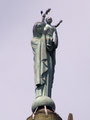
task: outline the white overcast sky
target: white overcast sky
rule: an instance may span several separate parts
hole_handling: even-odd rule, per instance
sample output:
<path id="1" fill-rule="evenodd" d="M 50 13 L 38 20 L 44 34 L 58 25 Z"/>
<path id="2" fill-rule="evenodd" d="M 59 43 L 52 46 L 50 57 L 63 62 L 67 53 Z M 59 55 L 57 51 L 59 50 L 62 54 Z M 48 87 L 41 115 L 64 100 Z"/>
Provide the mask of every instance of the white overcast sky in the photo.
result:
<path id="1" fill-rule="evenodd" d="M 58 21 L 62 19 L 63 23 L 58 27 L 59 45 L 57 51 L 56 58 L 55 77 L 53 87 L 52 98 L 56 105 L 56 112 L 64 119 L 62 120 L 67 120 L 68 113 L 73 113 L 74 117 L 74 120 L 90 120 L 90 0 L 0 0 L 0 120 L 24 120 L 32 114 L 31 110 L 31 106 L 35 96 L 34 87 L 35 89 L 34 82 L 33 55 L 31 45 L 30 43 L 32 39 L 32 30 L 34 23 L 41 20 L 40 10 L 44 10 L 51 8 L 52 10 L 49 15 L 53 18 L 53 24 L 55 25 Z"/>

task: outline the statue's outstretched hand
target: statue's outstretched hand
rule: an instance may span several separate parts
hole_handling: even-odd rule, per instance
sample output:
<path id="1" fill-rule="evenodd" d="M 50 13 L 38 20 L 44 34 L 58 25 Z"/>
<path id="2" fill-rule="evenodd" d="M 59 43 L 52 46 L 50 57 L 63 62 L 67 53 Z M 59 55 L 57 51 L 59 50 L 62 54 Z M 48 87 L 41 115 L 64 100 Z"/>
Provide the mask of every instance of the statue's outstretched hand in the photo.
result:
<path id="1" fill-rule="evenodd" d="M 64 22 L 62 21 L 64 20 L 60 20 L 60 23 Z"/>
<path id="2" fill-rule="evenodd" d="M 60 20 L 58 24 L 54 25 L 54 27 L 58 27 L 63 21 L 64 20 Z"/>

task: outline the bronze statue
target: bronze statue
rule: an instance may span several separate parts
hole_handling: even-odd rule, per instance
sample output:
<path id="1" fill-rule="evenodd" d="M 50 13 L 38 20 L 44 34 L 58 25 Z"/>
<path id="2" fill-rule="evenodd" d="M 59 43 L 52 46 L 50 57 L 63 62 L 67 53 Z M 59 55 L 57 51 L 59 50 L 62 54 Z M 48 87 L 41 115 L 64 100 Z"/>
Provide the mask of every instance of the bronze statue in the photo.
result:
<path id="1" fill-rule="evenodd" d="M 51 9 L 48 9 L 43 15 L 43 11 L 41 11 L 42 19 L 42 21 L 35 24 L 33 28 L 33 38 L 31 42 L 34 55 L 34 68 L 35 78 L 35 82 L 36 90 L 35 88 L 36 97 L 35 102 L 34 102 L 32 107 L 32 111 L 35 111 L 36 108 L 40 106 L 48 106 L 52 108 L 52 109 L 56 109 L 55 108 L 54 102 L 51 99 L 51 93 L 53 82 L 54 76 L 55 60 L 55 53 L 56 49 L 58 46 L 58 36 L 56 28 L 62 23 L 62 19 L 57 25 L 51 25 L 52 21 L 52 19 L 51 17 L 47 17 L 46 19 L 46 16 Z"/>

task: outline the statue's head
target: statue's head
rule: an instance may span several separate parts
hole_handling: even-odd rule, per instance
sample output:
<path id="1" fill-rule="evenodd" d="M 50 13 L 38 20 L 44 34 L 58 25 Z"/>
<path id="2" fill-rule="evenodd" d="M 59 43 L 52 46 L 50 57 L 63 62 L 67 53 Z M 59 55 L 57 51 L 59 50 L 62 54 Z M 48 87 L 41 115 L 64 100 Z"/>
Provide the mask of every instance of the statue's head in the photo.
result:
<path id="1" fill-rule="evenodd" d="M 45 24 L 42 22 L 36 22 L 33 28 L 33 36 L 36 37 L 41 37 L 42 36 Z"/>
<path id="2" fill-rule="evenodd" d="M 47 23 L 50 24 L 52 23 L 52 18 L 51 17 L 47 17 L 46 20 Z"/>

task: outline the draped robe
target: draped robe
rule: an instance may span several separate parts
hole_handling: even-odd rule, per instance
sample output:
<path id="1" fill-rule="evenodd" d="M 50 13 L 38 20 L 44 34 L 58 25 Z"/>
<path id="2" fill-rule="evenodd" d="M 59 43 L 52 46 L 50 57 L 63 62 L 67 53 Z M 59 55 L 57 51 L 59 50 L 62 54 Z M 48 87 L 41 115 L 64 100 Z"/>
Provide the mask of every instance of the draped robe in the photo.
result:
<path id="1" fill-rule="evenodd" d="M 31 42 L 32 47 L 34 56 L 34 70 L 35 84 L 36 88 L 35 90 L 36 94 L 36 98 L 42 96 L 47 96 L 51 97 L 51 92 L 53 81 L 54 74 L 55 58 L 55 47 L 54 42 L 50 42 L 53 43 L 48 46 L 47 45 L 45 33 L 44 35 L 42 31 L 42 35 L 38 37 L 39 34 L 36 32 L 40 32 L 41 29 L 37 29 L 37 31 L 35 26 L 34 27 L 34 31 L 32 32 L 35 32 L 34 36 Z M 38 26 L 38 22 L 36 25 L 37 26 Z M 40 25 L 39 27 L 41 27 Z"/>

